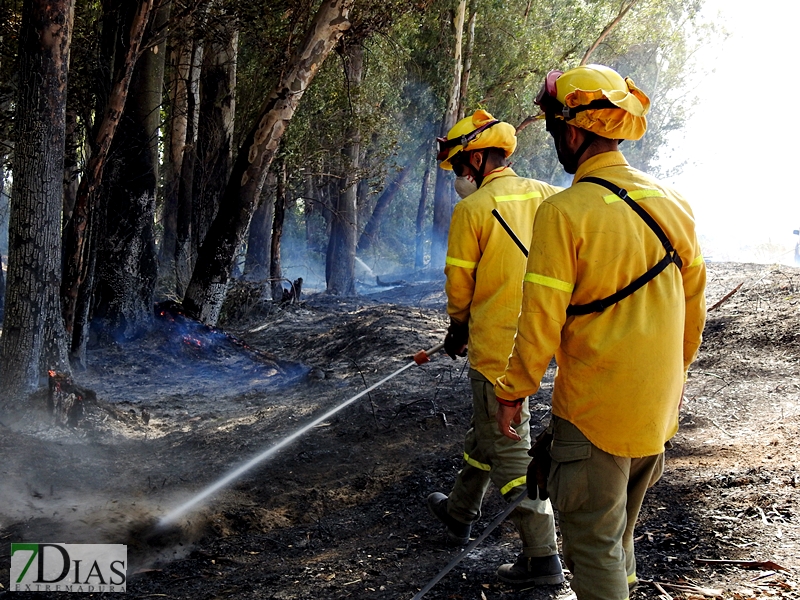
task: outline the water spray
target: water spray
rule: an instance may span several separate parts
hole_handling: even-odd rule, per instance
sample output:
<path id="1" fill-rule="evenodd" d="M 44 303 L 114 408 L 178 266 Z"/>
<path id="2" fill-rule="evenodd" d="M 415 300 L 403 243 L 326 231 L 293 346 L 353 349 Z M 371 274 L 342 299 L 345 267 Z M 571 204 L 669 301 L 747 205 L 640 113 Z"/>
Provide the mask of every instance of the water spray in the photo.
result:
<path id="1" fill-rule="evenodd" d="M 214 493 L 222 489 L 262 462 L 271 457 L 288 445 L 306 433 L 365 395 L 415 365 L 421 365 L 429 362 L 430 356 L 443 348 L 445 344 L 441 343 L 427 350 L 422 350 L 415 354 L 412 361 L 361 392 L 341 403 L 303 427 L 271 446 L 242 465 L 210 485 L 190 499 L 168 513 L 158 521 L 157 528 L 161 529 L 172 525 L 183 516 Z"/>

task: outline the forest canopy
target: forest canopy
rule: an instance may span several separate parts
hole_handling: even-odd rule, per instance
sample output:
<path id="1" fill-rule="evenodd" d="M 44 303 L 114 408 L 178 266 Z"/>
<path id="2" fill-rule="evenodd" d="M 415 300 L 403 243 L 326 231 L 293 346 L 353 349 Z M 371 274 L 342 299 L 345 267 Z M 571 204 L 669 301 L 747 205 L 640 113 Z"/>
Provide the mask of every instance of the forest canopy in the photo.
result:
<path id="1" fill-rule="evenodd" d="M 86 344 L 131 339 L 151 327 L 156 301 L 176 301 L 188 315 L 214 326 L 232 281 L 246 282 L 277 302 L 298 292 L 299 284 L 334 294 L 357 294 L 358 266 L 380 273 L 440 270 L 454 198 L 451 174 L 435 167 L 434 139 L 479 107 L 520 128 L 512 166 L 521 175 L 568 185 L 543 127 L 527 119 L 536 112 L 533 100 L 547 71 L 589 63 L 607 64 L 630 78 L 652 98 L 648 134 L 624 149 L 632 165 L 661 176 L 658 153 L 670 133 L 683 127 L 692 107 L 693 53 L 720 33 L 699 18 L 702 0 L 326 0 L 100 0 L 1 0 L 0 5 L 0 198 L 4 206 L 0 248 L 8 273 L 2 292 L 5 312 L 0 359 L 0 382 L 7 406 L 41 385 L 49 370 L 69 371 L 86 360 Z"/>

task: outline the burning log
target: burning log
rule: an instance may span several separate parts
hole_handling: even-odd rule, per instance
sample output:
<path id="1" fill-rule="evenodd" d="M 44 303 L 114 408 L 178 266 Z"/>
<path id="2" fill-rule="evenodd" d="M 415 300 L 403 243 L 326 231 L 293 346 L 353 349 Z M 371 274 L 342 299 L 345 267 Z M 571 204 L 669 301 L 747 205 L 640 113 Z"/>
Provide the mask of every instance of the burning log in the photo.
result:
<path id="1" fill-rule="evenodd" d="M 52 370 L 48 372 L 49 377 L 48 409 L 56 424 L 64 426 L 76 427 L 84 414 L 84 399 L 93 393 L 75 384 L 70 375 Z"/>

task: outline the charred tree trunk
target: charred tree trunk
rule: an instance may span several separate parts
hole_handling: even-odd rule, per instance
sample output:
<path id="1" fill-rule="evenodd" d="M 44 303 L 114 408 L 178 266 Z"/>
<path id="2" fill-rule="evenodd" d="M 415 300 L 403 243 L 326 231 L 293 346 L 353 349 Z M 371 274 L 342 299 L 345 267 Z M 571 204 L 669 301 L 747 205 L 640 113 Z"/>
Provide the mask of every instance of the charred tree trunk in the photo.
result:
<path id="1" fill-rule="evenodd" d="M 197 156 L 197 135 L 199 123 L 200 90 L 199 86 L 202 64 L 203 44 L 202 40 L 195 40 L 192 52 L 187 93 L 187 117 L 186 138 L 178 187 L 178 195 L 175 252 L 175 276 L 177 297 L 182 297 L 191 277 L 194 256 L 192 252 L 193 240 L 193 227 L 195 202 L 194 195 L 194 179 Z"/>
<path id="2" fill-rule="evenodd" d="M 187 141 L 189 81 L 194 45 L 187 32 L 182 30 L 183 36 L 176 41 L 170 52 L 169 100 L 170 98 L 169 117 L 167 127 L 163 190 L 164 200 L 162 215 L 163 234 L 159 251 L 159 276 L 162 289 L 171 293 L 175 290 L 175 264 L 178 212 L 178 201 L 179 185 L 185 146 Z"/>
<path id="3" fill-rule="evenodd" d="M 277 181 L 274 174 L 270 173 L 262 190 L 261 199 L 250 223 L 244 273 L 245 280 L 264 281 L 269 277 L 270 233 L 273 220 L 275 188 Z"/>
<path id="4" fill-rule="evenodd" d="M 153 5 L 153 0 L 142 0 L 137 6 L 129 28 L 119 32 L 128 45 L 118 65 L 110 64 L 110 71 L 115 74 L 113 85 L 109 92 L 101 85 L 99 92 L 102 108 L 97 111 L 104 116 L 96 129 L 92 155 L 80 184 L 73 211 L 65 233 L 65 246 L 61 292 L 62 312 L 65 326 L 73 351 L 85 343 L 85 322 L 76 321 L 76 311 L 79 301 L 79 295 L 92 290 L 85 285 L 87 278 L 91 279 L 89 271 L 90 259 L 96 251 L 88 243 L 92 237 L 90 229 L 90 214 L 98 211 L 99 193 L 107 158 L 125 106 L 133 71 Z M 109 1 L 105 11 L 103 41 L 111 43 L 117 38 L 117 27 L 110 24 L 119 18 L 112 14 L 118 5 Z M 80 301 L 85 305 L 91 304 L 91 298 L 84 297 Z M 101 47 L 101 51 L 108 50 L 110 55 L 114 57 L 114 50 Z"/>
<path id="5" fill-rule="evenodd" d="M 424 226 L 432 164 L 430 150 L 425 156 L 425 170 L 422 183 L 421 191 L 416 220 L 415 269 L 421 269 L 425 267 L 424 256 Z"/>
<path id="6" fill-rule="evenodd" d="M 413 169 L 414 165 L 418 164 L 420 154 L 424 152 L 426 146 L 430 144 L 426 139 L 413 153 L 411 160 L 400 171 L 396 172 L 394 177 L 384 190 L 376 203 L 371 216 L 360 237 L 357 248 L 358 253 L 368 250 L 374 241 L 385 217 L 386 211 Z"/>
<path id="7" fill-rule="evenodd" d="M 312 22 L 304 40 L 287 66 L 275 89 L 270 95 L 240 149 L 221 201 L 218 213 L 201 248 L 198 261 L 184 299 L 184 307 L 189 314 L 208 324 L 216 323 L 226 291 L 234 259 L 246 232 L 267 173 L 287 124 L 292 117 L 302 96 L 335 43 L 349 26 L 348 16 L 352 0 L 333 0 L 322 4 Z"/>
<path id="8" fill-rule="evenodd" d="M 433 206 L 433 223 L 431 247 L 431 266 L 436 267 L 443 267 L 446 253 L 449 225 L 452 209 L 451 191 L 452 187 L 452 176 L 450 171 L 437 169 Z M 460 93 L 460 87 L 462 67 L 462 37 L 466 0 L 460 0 L 454 24 L 455 30 L 454 61 L 454 73 L 448 105 L 441 124 L 440 135 L 445 136 L 455 123 L 458 112 L 458 101 Z"/>
<path id="9" fill-rule="evenodd" d="M 231 168 L 235 107 L 236 63 L 238 47 L 238 32 L 235 21 L 229 17 L 221 17 L 210 23 L 214 29 L 205 50 L 200 80 L 200 97 L 194 180 L 194 198 L 192 248 L 195 257 L 217 213 L 217 204 L 223 192 Z"/>
<path id="10" fill-rule="evenodd" d="M 336 295 L 347 295 L 355 293 L 355 258 L 357 238 L 357 177 L 359 166 L 361 138 L 356 114 L 351 114 L 352 124 L 347 128 L 345 145 L 342 152 L 344 156 L 344 176 L 333 218 L 327 258 L 326 275 L 327 292 Z M 358 90 L 363 76 L 363 47 L 357 43 L 347 46 L 344 56 L 345 60 L 345 73 L 351 93 Z"/>
<path id="11" fill-rule="evenodd" d="M 67 78 L 74 9 L 72 0 L 26 0 L 23 4 L 19 48 L 19 80 L 16 103 L 14 169 L 10 222 L 9 264 L 5 322 L 3 326 L 0 387 L 4 406 L 19 404 L 20 396 L 46 382 L 48 369 L 68 370 L 66 338 L 60 313 L 59 294 L 61 231 Z"/>
<path id="12" fill-rule="evenodd" d="M 62 219 L 64 226 L 67 223 L 74 207 L 79 184 L 78 151 L 80 144 L 78 132 L 78 125 L 77 112 L 74 108 L 66 110 L 65 131 L 65 152 L 63 174 L 63 183 L 64 191 L 63 200 Z"/>
<path id="13" fill-rule="evenodd" d="M 159 20 L 167 20 L 160 9 L 149 29 L 146 49 L 136 63 L 131 82 L 131 90 L 109 156 L 109 170 L 104 186 L 105 218 L 101 224 L 103 235 L 97 250 L 93 318 L 98 320 L 104 334 L 129 339 L 148 329 L 152 323 L 155 284 L 157 269 L 154 228 L 155 196 L 157 179 L 157 134 L 160 123 L 164 61 L 163 43 L 153 37 L 155 32 L 161 30 Z M 118 7 L 122 12 L 123 31 L 128 31 L 137 14 L 123 1 Z"/>
<path id="14" fill-rule="evenodd" d="M 281 241 L 285 216 L 287 192 L 286 188 L 287 184 L 287 180 L 285 164 L 281 164 L 280 172 L 277 178 L 277 183 L 274 207 L 274 213 L 270 246 L 270 271 L 271 293 L 273 301 L 281 301 L 283 296 L 281 257 Z"/>

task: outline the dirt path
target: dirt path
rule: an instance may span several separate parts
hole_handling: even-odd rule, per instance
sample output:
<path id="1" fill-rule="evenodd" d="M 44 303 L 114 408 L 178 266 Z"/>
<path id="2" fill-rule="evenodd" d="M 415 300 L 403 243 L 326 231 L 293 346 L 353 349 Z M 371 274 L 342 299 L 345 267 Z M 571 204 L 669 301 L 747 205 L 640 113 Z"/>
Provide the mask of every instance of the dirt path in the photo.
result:
<path id="1" fill-rule="evenodd" d="M 128 595 L 133 598 L 382 599 L 410 598 L 459 551 L 444 545 L 442 532 L 427 514 L 423 500 L 431 491 L 448 491 L 459 466 L 463 436 L 469 421 L 469 387 L 463 363 L 440 355 L 423 367 L 414 367 L 330 419 L 187 516 L 178 535 L 146 544 L 137 531 L 234 467 L 408 362 L 412 353 L 442 340 L 444 323 L 441 282 L 411 284 L 374 296 L 344 301 L 318 295 L 267 315 L 254 310 L 229 328 L 254 350 L 216 340 L 210 350 L 189 342 L 172 348 L 165 337 L 153 337 L 139 347 L 98 354 L 80 382 L 101 392 L 77 431 L 29 423 L 23 430 L 0 426 L 0 541 L 126 542 L 137 567 L 129 576 Z M 648 495 L 638 529 L 637 555 L 641 577 L 671 584 L 682 582 L 715 589 L 731 600 L 770 597 L 800 598 L 800 435 L 800 270 L 756 265 L 710 264 L 709 307 L 742 282 L 742 287 L 710 315 L 700 358 L 691 370 L 679 433 L 669 454 L 665 477 Z M 519 542 L 510 524 L 504 524 L 425 597 L 430 599 L 567 598 L 568 586 L 521 591 L 497 582 L 493 570 L 516 555 Z M 753 569 L 697 563 L 695 558 L 772 561 L 788 570 Z M 548 377 L 532 403 L 534 423 L 546 417 L 552 379 Z M 492 489 L 476 534 L 504 506 Z M 9 556 L 0 548 L 0 597 L 8 584 Z M 662 593 L 646 584 L 633 597 L 656 598 Z M 282 359 L 270 363 L 263 351 Z M 674 598 L 682 592 L 664 587 Z"/>

